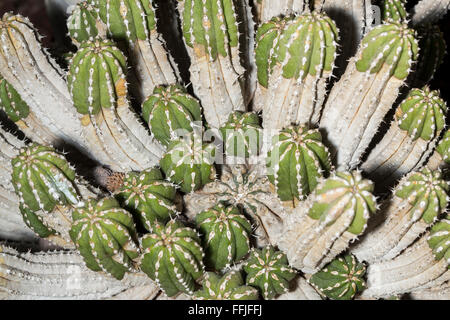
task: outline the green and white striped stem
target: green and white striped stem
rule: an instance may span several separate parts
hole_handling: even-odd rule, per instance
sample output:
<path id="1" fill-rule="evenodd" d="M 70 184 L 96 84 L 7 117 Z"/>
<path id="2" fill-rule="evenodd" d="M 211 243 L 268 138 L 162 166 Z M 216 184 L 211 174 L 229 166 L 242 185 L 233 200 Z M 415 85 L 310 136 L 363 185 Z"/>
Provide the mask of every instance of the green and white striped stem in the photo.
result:
<path id="1" fill-rule="evenodd" d="M 448 168 L 450 165 L 450 130 L 447 130 L 444 134 L 437 147 L 428 161 L 427 166 L 432 170 L 436 170 L 439 168 Z"/>

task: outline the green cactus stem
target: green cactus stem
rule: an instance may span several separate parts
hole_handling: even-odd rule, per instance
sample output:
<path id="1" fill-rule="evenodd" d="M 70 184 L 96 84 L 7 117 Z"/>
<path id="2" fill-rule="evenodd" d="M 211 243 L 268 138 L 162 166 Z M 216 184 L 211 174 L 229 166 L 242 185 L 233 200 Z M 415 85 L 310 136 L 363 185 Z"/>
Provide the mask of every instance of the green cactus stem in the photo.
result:
<path id="1" fill-rule="evenodd" d="M 403 178 L 395 189 L 391 198 L 387 200 L 380 213 L 384 217 L 384 221 L 380 224 L 373 227 L 363 239 L 352 251 L 359 259 L 370 263 L 393 259 L 409 246 L 437 220 L 445 212 L 450 200 L 448 194 L 450 190 L 450 186 L 448 182 L 444 180 L 440 171 L 431 171 L 426 167 L 419 171 L 410 173 Z"/>
<path id="2" fill-rule="evenodd" d="M 237 207 L 231 206 L 226 206 L 221 203 L 208 210 L 201 212 L 194 218 L 198 228 L 203 235 L 204 239 L 205 259 L 205 264 L 217 270 L 221 270 L 228 267 L 244 258 L 250 250 L 250 242 L 249 237 L 252 231 L 252 227 L 250 223 Z"/>
<path id="3" fill-rule="evenodd" d="M 428 23 L 432 23 L 436 22 L 440 19 L 446 14 L 450 7 L 450 0 L 421 0 L 413 9 L 412 23 L 414 26 L 418 25 L 422 25 Z"/>
<path id="4" fill-rule="evenodd" d="M 268 82 L 266 95 L 256 102 L 260 102 L 264 105 L 255 107 L 263 110 L 263 126 L 267 129 L 281 129 L 292 124 L 317 124 L 319 120 L 322 106 L 325 96 L 327 83 L 332 74 L 337 47 L 338 33 L 336 25 L 326 14 L 313 12 L 303 14 L 288 22 L 273 20 L 262 26 L 258 34 L 257 45 L 258 51 L 257 60 L 258 72 L 263 81 L 260 85 L 265 86 Z M 260 55 L 272 57 L 269 62 L 261 63 L 263 59 Z M 278 30 L 284 24 L 284 29 L 278 37 Z M 268 74 L 268 81 L 266 81 L 264 74 Z"/>
<path id="5" fill-rule="evenodd" d="M 354 298 L 356 294 L 364 290 L 365 286 L 364 276 L 366 272 L 366 268 L 364 264 L 358 262 L 356 258 L 352 255 L 345 255 L 345 256 L 337 258 L 330 263 L 320 271 L 312 276 L 309 281 L 318 291 L 322 295 L 333 300 L 350 300 Z"/>
<path id="6" fill-rule="evenodd" d="M 89 199 L 84 206 L 78 208 L 72 212 L 73 223 L 70 233 L 70 237 L 83 257 L 87 267 L 94 271 L 103 271 L 110 274 L 117 279 L 122 280 L 126 272 L 135 270 L 136 266 L 136 260 L 139 256 L 139 248 L 136 241 L 137 238 L 134 223 L 131 214 L 120 207 L 118 202 L 113 198 L 106 198 L 99 200 Z"/>
<path id="7" fill-rule="evenodd" d="M 166 153 L 160 162 L 161 167 L 169 181 L 180 185 L 180 191 L 187 193 L 198 190 L 207 183 L 215 180 L 216 171 L 213 163 L 215 154 L 215 145 L 203 143 L 200 136 L 194 131 L 184 137 L 170 143 Z"/>
<path id="8" fill-rule="evenodd" d="M 126 210 L 132 213 L 136 214 L 139 218 L 142 224 L 148 231 L 152 232 L 155 221 L 165 223 L 172 218 L 179 214 L 175 205 L 176 197 L 176 186 L 164 180 L 161 172 L 158 168 L 153 168 L 139 173 L 129 172 L 123 178 L 122 186 L 114 192 L 115 196 Z"/>
<path id="9" fill-rule="evenodd" d="M 250 112 L 245 113 L 240 111 L 236 111 L 230 114 L 228 121 L 224 126 L 220 128 L 222 136 L 225 152 L 227 157 L 247 158 L 258 155 L 260 149 L 262 138 L 260 122 L 259 116 L 256 113 Z"/>
<path id="10" fill-rule="evenodd" d="M 261 165 L 248 166 L 242 165 L 225 165 L 222 169 L 221 179 L 207 184 L 200 190 L 194 193 L 189 194 L 184 197 L 185 207 L 185 213 L 190 219 L 194 220 L 197 213 L 208 209 L 220 202 L 224 202 L 230 205 L 242 208 L 246 214 L 252 218 L 255 230 L 253 232 L 257 246 L 260 247 L 273 243 L 282 230 L 282 217 L 287 214 L 286 210 L 283 206 L 276 193 L 273 192 L 271 185 L 265 173 L 265 168 Z"/>
<path id="11" fill-rule="evenodd" d="M 200 244 L 200 239 L 195 230 L 184 226 L 180 221 L 172 220 L 165 225 L 157 224 L 154 229 L 154 233 L 145 235 L 142 239 L 143 256 L 141 262 L 141 270 L 147 274 L 151 279 L 155 280 L 163 291 L 170 297 L 180 292 L 182 292 L 192 295 L 195 287 L 195 281 L 202 276 L 204 267 L 202 262 L 204 255 L 203 250 Z"/>
<path id="12" fill-rule="evenodd" d="M 245 107 L 244 98 L 246 94 L 241 79 L 245 71 L 241 64 L 239 54 L 239 36 L 237 10 L 233 0 L 179 0 L 178 3 L 184 40 L 191 60 L 191 79 L 195 93 L 202 102 L 205 118 L 211 127 L 218 128 L 225 124 L 231 111 L 244 111 Z"/>
<path id="13" fill-rule="evenodd" d="M 0 77 L 0 110 L 3 110 L 9 118 L 14 122 L 18 122 L 23 119 L 28 117 L 30 113 L 29 107 L 22 99 L 15 89 L 4 79 Z"/>
<path id="14" fill-rule="evenodd" d="M 289 283 L 297 275 L 296 271 L 289 266 L 287 258 L 283 252 L 275 250 L 275 248 L 271 246 L 267 246 L 260 250 L 258 249 L 252 249 L 250 256 L 245 263 L 244 270 L 247 274 L 246 283 L 259 289 L 264 299 L 272 299 L 276 296 L 288 292 L 290 287 Z"/>
<path id="15" fill-rule="evenodd" d="M 390 185 L 399 179 L 405 174 L 413 170 L 418 169 L 424 164 L 433 151 L 437 142 L 441 132 L 444 128 L 447 111 L 447 105 L 441 97 L 438 91 L 433 91 L 426 87 L 423 89 L 413 89 L 400 105 L 397 110 L 394 121 L 388 131 L 383 138 L 378 144 L 370 153 L 367 159 L 360 168 L 367 173 L 377 181 L 384 185 Z"/>
<path id="16" fill-rule="evenodd" d="M 99 37 L 104 38 L 106 37 L 106 25 L 104 25 L 100 19 L 97 8 L 95 7 L 95 3 L 92 2 L 92 0 L 86 0 L 76 4 L 72 12 L 67 21 L 67 25 L 69 33 L 69 35 L 74 43 L 78 45 L 83 42 L 88 41 L 92 41 Z"/>
<path id="17" fill-rule="evenodd" d="M 436 260 L 445 260 L 447 263 L 447 265 L 450 265 L 450 221 L 447 217 L 434 225 L 431 229 L 430 234 L 427 240 L 430 247 L 433 251 Z"/>
<path id="18" fill-rule="evenodd" d="M 160 85 L 177 83 L 178 73 L 178 69 L 172 58 L 165 48 L 165 44 L 161 36 L 156 29 L 157 20 L 153 0 L 96 0 L 95 5 L 101 19 L 107 28 L 109 37 L 117 42 L 124 42 L 127 46 L 131 63 L 134 67 L 140 93 L 139 101 L 143 102 L 145 98 L 152 94 L 155 87 Z"/>
<path id="19" fill-rule="evenodd" d="M 285 252 L 291 265 L 307 273 L 312 273 L 316 272 L 342 252 L 348 247 L 349 243 L 355 240 L 364 232 L 370 215 L 375 213 L 377 208 L 376 199 L 372 194 L 374 186 L 371 181 L 363 179 L 359 171 L 352 172 L 336 172 L 329 178 L 324 180 L 320 183 L 304 205 L 299 207 L 284 219 L 284 228 L 278 242 L 279 248 Z"/>
<path id="20" fill-rule="evenodd" d="M 278 195 L 281 201 L 291 201 L 295 207 L 296 200 L 301 200 L 312 192 L 318 183 L 319 179 L 328 173 L 331 168 L 329 153 L 327 148 L 322 142 L 322 137 L 319 130 L 300 126 L 293 126 L 282 130 L 278 136 L 273 137 L 272 146 L 268 153 L 267 159 L 268 175 L 269 180 L 273 184 Z"/>
<path id="21" fill-rule="evenodd" d="M 362 293 L 362 297 L 367 298 L 385 298 L 394 295 L 412 291 L 438 287 L 450 279 L 450 273 L 448 269 L 449 262 L 446 257 L 437 261 L 433 251 L 436 247 L 430 237 L 433 233 L 433 230 L 426 233 L 410 247 L 395 258 L 391 260 L 370 264 L 367 270 L 367 289 Z M 438 232 L 437 241 L 443 235 L 442 231 L 435 231 L 448 224 L 448 220 L 443 219 L 435 225 L 434 231 Z M 430 244 L 427 242 L 430 238 Z"/>
<path id="22" fill-rule="evenodd" d="M 444 36 L 438 25 L 431 25 L 426 25 L 418 28 L 420 54 L 418 62 L 413 75 L 413 81 L 414 86 L 422 86 L 429 83 L 437 70 L 443 63 L 446 52 L 446 44 Z"/>
<path id="23" fill-rule="evenodd" d="M 126 59 L 112 41 L 98 39 L 82 43 L 79 50 L 71 60 L 68 76 L 68 85 L 76 109 L 81 117 L 81 122 L 88 138 L 92 139 L 109 157 L 109 162 L 114 162 L 116 167 L 120 165 L 120 169 L 114 171 L 124 171 L 143 170 L 156 164 L 163 153 L 162 147 L 146 131 L 129 105 L 127 100 L 126 65 Z"/>
<path id="24" fill-rule="evenodd" d="M 180 132 L 177 133 L 177 129 L 184 132 L 192 132 L 195 126 L 201 125 L 202 117 L 201 113 L 202 111 L 199 101 L 187 93 L 185 89 L 178 85 L 171 85 L 167 86 L 159 86 L 155 88 L 152 95 L 147 98 L 142 107 L 143 117 L 148 124 L 154 136 L 163 145 L 168 146 L 170 142 L 174 140 L 180 136 Z"/>
<path id="25" fill-rule="evenodd" d="M 81 256 L 75 250 L 65 251 L 31 252 L 19 252 L 12 248 L 0 244 L 0 273 L 2 280 L 0 294 L 0 300 L 6 299 L 11 300 L 92 300 L 115 299 L 151 299 L 157 295 L 159 291 L 156 285 L 144 273 L 127 274 L 121 282 L 106 274 L 98 273 L 88 269 L 85 265 Z"/>
<path id="26" fill-rule="evenodd" d="M 245 285 L 240 271 L 230 271 L 221 277 L 215 273 L 207 272 L 204 277 L 202 284 L 203 285 L 202 289 L 196 292 L 193 297 L 194 300 L 258 300 L 258 292 L 255 288 Z"/>
<path id="27" fill-rule="evenodd" d="M 428 161 L 427 166 L 431 170 L 435 170 L 439 168 L 448 168 L 450 165 L 450 130 L 447 130 L 444 134 L 437 147 Z"/>
<path id="28" fill-rule="evenodd" d="M 386 22 L 399 22 L 401 23 L 406 21 L 408 15 L 405 6 L 406 0 L 384 0 L 383 7 L 382 16 L 382 20 Z"/>
<path id="29" fill-rule="evenodd" d="M 274 300 L 312 300 L 319 301 L 323 299 L 317 292 L 307 281 L 304 277 L 298 276 L 295 280 L 293 280 L 294 284 L 292 285 L 294 289 L 287 292 L 278 296 Z"/>
<path id="30" fill-rule="evenodd" d="M 256 12 L 257 10 L 256 18 L 258 23 L 264 23 L 276 17 L 283 16 L 287 16 L 301 14 L 305 11 L 309 11 L 307 1 L 303 0 L 256 0 Z"/>
<path id="31" fill-rule="evenodd" d="M 350 60 L 348 67 L 339 82 L 335 84 L 331 91 L 324 109 L 320 125 L 327 134 L 327 139 L 333 147 L 333 156 L 336 160 L 339 169 L 353 168 L 359 164 L 361 157 L 371 141 L 383 119 L 397 98 L 399 91 L 410 71 L 413 63 L 417 60 L 418 47 L 414 31 L 408 28 L 406 24 L 394 23 L 385 23 L 372 29 L 364 38 L 356 56 Z"/>

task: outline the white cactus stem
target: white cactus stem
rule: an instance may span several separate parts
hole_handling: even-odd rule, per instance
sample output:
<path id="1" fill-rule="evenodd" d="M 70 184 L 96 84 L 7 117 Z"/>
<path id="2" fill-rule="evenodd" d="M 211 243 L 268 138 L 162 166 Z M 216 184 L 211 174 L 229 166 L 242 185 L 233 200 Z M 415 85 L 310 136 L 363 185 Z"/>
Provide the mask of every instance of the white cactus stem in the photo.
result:
<path id="1" fill-rule="evenodd" d="M 159 292 L 158 288 L 144 273 L 127 274 L 123 280 L 119 281 L 106 274 L 92 271 L 85 267 L 82 257 L 74 251 L 37 253 L 20 253 L 13 249 L 0 245 L 0 299 L 32 299 L 36 300 L 47 299 L 126 299 L 142 298 L 151 299 Z"/>
<path id="2" fill-rule="evenodd" d="M 450 298 L 450 281 L 448 281 L 439 286 L 426 289 L 422 289 L 416 290 L 412 292 L 409 294 L 410 298 L 414 299 L 415 300 L 449 300 Z"/>
<path id="3" fill-rule="evenodd" d="M 430 23 L 435 23 L 445 15 L 450 8 L 450 0 L 421 0 L 413 9 L 412 21 L 413 25 L 416 25 Z"/>
<path id="4" fill-rule="evenodd" d="M 398 294 L 410 292 L 430 282 L 439 278 L 448 280 L 448 261 L 444 258 L 439 261 L 436 261 L 431 249 L 429 247 L 425 235 L 418 242 L 394 259 L 389 261 L 385 261 L 369 265 L 367 272 L 367 288 L 362 294 L 363 297 L 387 297 Z"/>
<path id="5" fill-rule="evenodd" d="M 268 21 L 272 18 L 282 15 L 300 14 L 306 10 L 309 10 L 308 6 L 307 1 L 303 0 L 256 0 L 257 17 L 257 22 L 261 23 Z"/>
<path id="6" fill-rule="evenodd" d="M 321 296 L 317 293 L 315 289 L 307 282 L 307 280 L 300 276 L 294 281 L 294 289 L 275 298 L 275 300 L 322 300 Z"/>

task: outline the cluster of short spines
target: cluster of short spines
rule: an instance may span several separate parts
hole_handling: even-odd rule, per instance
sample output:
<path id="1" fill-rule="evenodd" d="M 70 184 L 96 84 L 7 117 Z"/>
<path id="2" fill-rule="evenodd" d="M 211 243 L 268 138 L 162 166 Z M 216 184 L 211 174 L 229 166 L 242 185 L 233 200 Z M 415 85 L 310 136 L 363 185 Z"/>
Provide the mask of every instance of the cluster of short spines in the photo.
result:
<path id="1" fill-rule="evenodd" d="M 447 48 L 444 36 L 438 25 L 425 25 L 417 29 L 419 40 L 420 53 L 417 65 L 416 65 L 413 77 L 414 77 L 414 84 L 420 86 L 428 83 L 433 77 L 436 71 L 443 63 Z"/>
<path id="2" fill-rule="evenodd" d="M 6 114 L 12 121 L 17 122 L 24 118 L 28 116 L 30 111 L 28 105 L 22 99 L 15 89 L 4 79 L 0 75 L 0 110 L 3 110 Z"/>
<path id="3" fill-rule="evenodd" d="M 450 190 L 449 183 L 443 179 L 442 173 L 440 170 L 432 171 L 425 166 L 421 171 L 411 173 L 402 179 L 395 191 L 395 196 L 405 200 L 411 205 L 410 214 L 410 220 L 417 221 L 421 219 L 428 225 L 432 224 L 439 218 L 442 213 L 446 212 L 446 209 L 450 201 L 448 194 Z"/>
<path id="4" fill-rule="evenodd" d="M 67 21 L 67 25 L 70 37 L 74 43 L 79 44 L 86 41 L 92 41 L 99 36 L 103 36 L 98 29 L 99 17 L 98 12 L 91 0 L 86 0 L 76 4 L 72 12 Z"/>
<path id="5" fill-rule="evenodd" d="M 431 228 L 430 233 L 427 239 L 429 245 L 432 250 L 436 260 L 446 259 L 445 260 L 450 267 L 450 216 L 447 216 L 438 222 Z"/>
<path id="6" fill-rule="evenodd" d="M 290 289 L 289 283 L 297 274 L 295 270 L 289 266 L 287 258 L 285 254 L 271 246 L 267 246 L 261 249 L 252 249 L 250 256 L 245 263 L 244 268 L 247 275 L 246 280 L 247 285 L 250 285 L 258 288 L 264 299 L 272 299 L 277 295 L 285 293 Z"/>
<path id="7" fill-rule="evenodd" d="M 405 23 L 393 22 L 389 22 L 373 28 L 363 40 L 361 57 L 357 60 L 356 65 L 358 71 L 363 72 L 378 73 L 385 64 L 389 65 L 390 74 L 394 76 L 398 79 L 405 79 L 408 75 L 412 67 L 413 62 L 417 60 L 419 49 L 415 31 L 409 28 Z"/>
<path id="8" fill-rule="evenodd" d="M 253 112 L 246 112 L 236 111 L 231 113 L 227 122 L 224 126 L 220 128 L 222 136 L 224 149 L 227 156 L 232 156 L 240 158 L 247 158 L 251 156 L 257 156 L 259 152 L 262 140 L 262 135 L 259 116 Z"/>
<path id="9" fill-rule="evenodd" d="M 54 210 L 56 206 L 76 206 L 81 202 L 75 183 L 76 175 L 75 171 L 62 154 L 59 153 L 52 148 L 36 144 L 32 144 L 21 150 L 18 156 L 12 160 L 12 182 L 19 198 L 20 204 L 25 206 L 33 211 L 37 211 L 42 210 L 46 212 L 50 212 Z"/>
<path id="10" fill-rule="evenodd" d="M 250 286 L 245 286 L 244 280 L 240 271 L 232 270 L 222 276 L 223 277 L 211 272 L 206 273 L 202 282 L 202 289 L 196 292 L 193 296 L 193 300 L 257 300 L 259 296 L 258 290 Z"/>
<path id="11" fill-rule="evenodd" d="M 293 20 L 292 17 L 274 17 L 273 19 L 261 25 L 258 29 L 256 35 L 255 57 L 257 66 L 257 77 L 260 85 L 267 88 L 269 84 L 269 78 L 273 68 L 277 61 L 276 58 L 276 52 L 279 44 L 280 38 L 284 31 L 287 24 Z"/>
<path id="12" fill-rule="evenodd" d="M 241 212 L 239 208 L 233 206 L 229 206 L 219 203 L 219 204 L 205 211 L 199 213 L 195 218 L 197 226 L 203 236 L 203 240 L 205 253 L 205 264 L 210 267 L 216 270 L 221 270 L 238 262 L 247 255 L 250 249 L 250 236 L 252 232 L 252 228 L 251 224 Z"/>
<path id="13" fill-rule="evenodd" d="M 293 126 L 282 130 L 279 135 L 273 137 L 272 145 L 267 156 L 268 178 L 274 186 L 279 197 L 283 201 L 292 201 L 301 200 L 313 191 L 321 178 L 328 173 L 331 168 L 330 156 L 327 148 L 322 142 L 322 136 L 318 129 L 310 129 L 304 126 Z"/>
<path id="14" fill-rule="evenodd" d="M 367 222 L 371 215 L 375 213 L 377 209 L 377 203 L 376 198 L 373 194 L 374 190 L 374 184 L 369 180 L 363 178 L 360 172 L 354 171 L 352 172 L 336 172 L 329 178 L 321 182 L 314 191 L 311 199 L 312 204 L 308 211 L 308 216 L 321 222 L 322 228 L 334 223 L 339 219 L 344 219 L 348 222 L 344 224 L 347 231 L 355 235 L 359 235 L 363 233 L 367 226 Z"/>
<path id="15" fill-rule="evenodd" d="M 407 16 L 408 18 L 408 14 L 406 10 L 405 5 L 406 0 L 385 0 L 383 4 L 383 12 L 382 17 L 383 21 L 388 22 L 406 22 Z"/>
<path id="16" fill-rule="evenodd" d="M 170 143 L 164 156 L 160 162 L 161 167 L 165 174 L 167 179 L 172 182 L 180 185 L 180 191 L 187 193 L 196 191 L 209 182 L 211 182 L 216 178 L 216 173 L 214 165 L 215 151 L 215 145 L 204 143 L 198 133 L 194 131 L 181 138 Z"/>
<path id="17" fill-rule="evenodd" d="M 149 40 L 150 34 L 152 31 L 156 29 L 156 17 L 152 0 L 95 0 L 95 4 L 97 8 L 100 17 L 107 27 L 110 35 L 115 41 L 127 41 L 132 44 L 137 40 Z"/>
<path id="18" fill-rule="evenodd" d="M 364 264 L 358 262 L 356 258 L 352 255 L 345 255 L 334 260 L 323 269 L 317 273 L 316 273 L 309 279 L 309 283 L 313 285 L 321 295 L 333 300 L 350 300 L 354 298 L 356 294 L 362 291 L 366 285 L 364 280 L 364 276 L 366 272 L 366 268 Z"/>
<path id="19" fill-rule="evenodd" d="M 147 98 L 142 107 L 143 118 L 148 124 L 153 134 L 158 141 L 167 146 L 170 142 L 187 132 L 192 132 L 197 125 L 201 127 L 202 115 L 202 111 L 199 101 L 187 93 L 185 89 L 178 85 L 171 85 L 167 86 L 159 86 L 155 88 L 153 94 Z"/>
<path id="20" fill-rule="evenodd" d="M 420 138 L 424 140 L 429 141 L 437 137 L 445 126 L 445 122 L 447 111 L 447 106 L 445 102 L 440 96 L 439 91 L 435 90 L 431 91 L 428 86 L 421 89 L 415 89 L 411 90 L 406 99 L 401 104 L 396 114 L 396 118 L 400 129 L 407 131 L 409 136 L 414 140 Z"/>
<path id="21" fill-rule="evenodd" d="M 121 186 L 115 190 L 114 194 L 124 208 L 130 212 L 138 216 L 142 224 L 147 231 L 152 231 L 155 222 L 164 223 L 168 222 L 171 218 L 175 218 L 179 213 L 175 204 L 177 191 L 175 185 L 163 179 L 163 176 L 160 170 L 156 168 L 153 168 L 139 173 L 133 172 L 126 173 L 123 177 Z"/>
<path id="22" fill-rule="evenodd" d="M 204 267 L 203 262 L 204 254 L 200 238 L 196 231 L 183 225 L 180 221 L 174 220 L 170 220 L 165 226 L 161 224 L 156 224 L 152 234 L 146 234 L 141 241 L 143 253 L 141 261 L 141 270 L 146 273 L 149 277 L 157 282 L 160 287 L 169 297 L 181 292 L 193 295 L 195 287 L 195 281 L 201 277 L 204 273 Z"/>
<path id="23" fill-rule="evenodd" d="M 210 60 L 216 60 L 218 56 L 227 57 L 229 54 L 229 47 L 237 47 L 239 44 L 239 33 L 235 6 L 233 0 L 182 0 L 184 4 L 182 23 L 184 38 L 187 45 L 195 49 L 197 45 L 202 47 L 204 51 L 208 53 Z"/>
<path id="24" fill-rule="evenodd" d="M 124 209 L 122 209 L 117 201 L 113 198 L 104 198 L 100 200 L 91 199 L 86 202 L 83 207 L 78 208 L 72 212 L 73 225 L 70 231 L 70 237 L 83 257 L 87 267 L 95 271 L 103 271 L 108 273 L 118 279 L 122 279 L 126 272 L 135 270 L 136 266 L 136 261 L 140 254 L 135 227 L 132 215 Z"/>
<path id="25" fill-rule="evenodd" d="M 113 109 L 117 107 L 119 102 L 124 103 L 127 97 L 126 80 L 126 58 L 116 46 L 114 42 L 107 40 L 96 39 L 82 43 L 79 49 L 71 61 L 68 76 L 68 84 L 75 108 L 83 115 L 89 115 L 92 121 L 93 117 L 99 113 L 104 108 L 109 108 Z"/>

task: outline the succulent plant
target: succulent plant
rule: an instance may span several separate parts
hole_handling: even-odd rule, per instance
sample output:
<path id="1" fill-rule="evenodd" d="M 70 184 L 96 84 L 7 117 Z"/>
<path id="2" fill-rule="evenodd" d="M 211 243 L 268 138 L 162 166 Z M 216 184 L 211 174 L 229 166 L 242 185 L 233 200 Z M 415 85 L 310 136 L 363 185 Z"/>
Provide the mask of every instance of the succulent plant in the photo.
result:
<path id="1" fill-rule="evenodd" d="M 318 183 L 319 179 L 328 173 L 331 168 L 329 153 L 327 148 L 322 142 L 322 136 L 318 129 L 309 129 L 303 126 L 293 126 L 282 130 L 279 135 L 275 136 L 272 141 L 272 146 L 267 155 L 268 177 L 282 201 L 290 201 L 301 200 L 312 192 Z"/>
<path id="2" fill-rule="evenodd" d="M 181 292 L 193 294 L 195 286 L 195 281 L 203 275 L 204 268 L 203 261 L 204 253 L 200 243 L 200 239 L 196 231 L 183 225 L 180 221 L 172 220 L 165 225 L 156 224 L 153 230 L 154 233 L 145 235 L 141 240 L 143 253 L 141 263 L 141 270 L 147 274 L 152 279 L 156 281 L 161 288 L 169 297 Z"/>
<path id="3" fill-rule="evenodd" d="M 258 155 L 260 148 L 262 139 L 260 121 L 258 115 L 250 112 L 247 113 L 236 111 L 231 113 L 227 122 L 220 129 L 222 136 L 225 152 L 227 156 L 232 156 L 240 158 L 246 158 Z"/>
<path id="4" fill-rule="evenodd" d="M 156 221 L 164 223 L 177 215 L 178 211 L 175 204 L 176 198 L 176 187 L 170 182 L 163 180 L 163 176 L 160 170 L 156 168 L 154 168 L 138 173 L 132 172 L 128 173 L 123 177 L 122 184 L 114 193 L 116 197 L 123 206 L 127 210 L 138 215 L 142 224 L 147 230 L 151 232 Z"/>
<path id="5" fill-rule="evenodd" d="M 384 7 L 383 21 L 377 23 L 370 0 L 177 0 L 78 0 L 66 22 L 73 45 L 55 43 L 51 54 L 42 46 L 40 33 L 27 18 L 7 12 L 0 20 L 0 239 L 9 245 L 0 244 L 0 299 L 188 299 L 372 299 L 398 297 L 449 299 L 448 239 L 449 159 L 447 107 L 432 78 L 444 59 L 445 41 L 436 24 L 449 8 L 450 0 L 420 0 L 411 11 L 412 1 L 386 0 L 378 3 Z M 70 40 L 60 29 L 53 38 Z"/>
<path id="6" fill-rule="evenodd" d="M 308 281 L 323 295 L 333 300 L 349 300 L 354 298 L 357 293 L 362 291 L 365 287 L 364 274 L 365 276 L 366 269 L 365 265 L 358 262 L 356 258 L 352 255 L 345 255 L 334 260 L 321 270 L 313 275 Z"/>
<path id="7" fill-rule="evenodd" d="M 252 287 L 244 285 L 244 281 L 240 272 L 241 271 L 230 271 L 221 277 L 215 273 L 209 272 L 206 273 L 202 282 L 202 290 L 196 291 L 192 299 L 199 300 L 254 300 L 258 299 L 258 291 Z"/>
<path id="8" fill-rule="evenodd" d="M 410 173 L 403 178 L 393 192 L 392 198 L 387 200 L 383 208 L 381 213 L 385 216 L 385 220 L 380 224 L 376 226 L 371 231 L 356 247 L 353 252 L 359 259 L 371 262 L 390 259 L 394 258 L 410 245 L 423 233 L 440 218 L 445 211 L 450 201 L 448 194 L 450 190 L 450 185 L 443 178 L 440 170 L 432 171 L 426 167 L 421 170 Z"/>
<path id="9" fill-rule="evenodd" d="M 183 133 L 193 131 L 195 126 L 195 122 L 201 122 L 201 108 L 198 100 L 188 94 L 185 89 L 177 85 L 171 85 L 166 87 L 162 86 L 155 88 L 153 94 L 147 98 L 142 107 L 143 116 L 144 120 L 148 123 L 151 130 L 155 137 L 162 144 L 167 146 L 170 142 L 178 137 Z M 177 130 L 184 131 L 177 134 Z"/>
<path id="10" fill-rule="evenodd" d="M 240 212 L 238 208 L 231 206 L 226 206 L 220 203 L 219 204 L 207 210 L 200 212 L 195 218 L 197 226 L 204 237 L 205 259 L 207 265 L 212 267 L 217 270 L 221 270 L 226 267 L 230 267 L 231 264 L 239 261 L 246 256 L 250 249 L 250 241 L 249 236 L 252 230 L 250 222 Z"/>
<path id="11" fill-rule="evenodd" d="M 187 193 L 198 190 L 207 183 L 214 180 L 216 173 L 214 165 L 215 147 L 211 144 L 204 144 L 197 132 L 193 132 L 177 140 L 170 143 L 166 153 L 160 162 L 161 167 L 169 181 L 180 185 L 180 191 Z"/>
<path id="12" fill-rule="evenodd" d="M 271 299 L 280 294 L 288 292 L 290 288 L 289 283 L 297 274 L 295 270 L 289 266 L 287 258 L 283 252 L 275 250 L 272 246 L 266 246 L 262 250 L 256 249 L 252 249 L 250 256 L 245 263 L 244 268 L 247 275 L 246 280 L 247 284 L 258 288 L 265 299 Z"/>
<path id="13" fill-rule="evenodd" d="M 137 236 L 133 220 L 131 214 L 120 207 L 118 202 L 113 198 L 104 198 L 98 201 L 94 199 L 88 200 L 83 207 L 78 208 L 72 212 L 73 224 L 70 232 L 70 236 L 84 260 L 88 268 L 95 271 L 103 271 L 110 274 L 117 279 L 121 280 L 127 272 L 136 268 L 136 260 L 139 256 L 139 248 L 137 244 Z"/>

